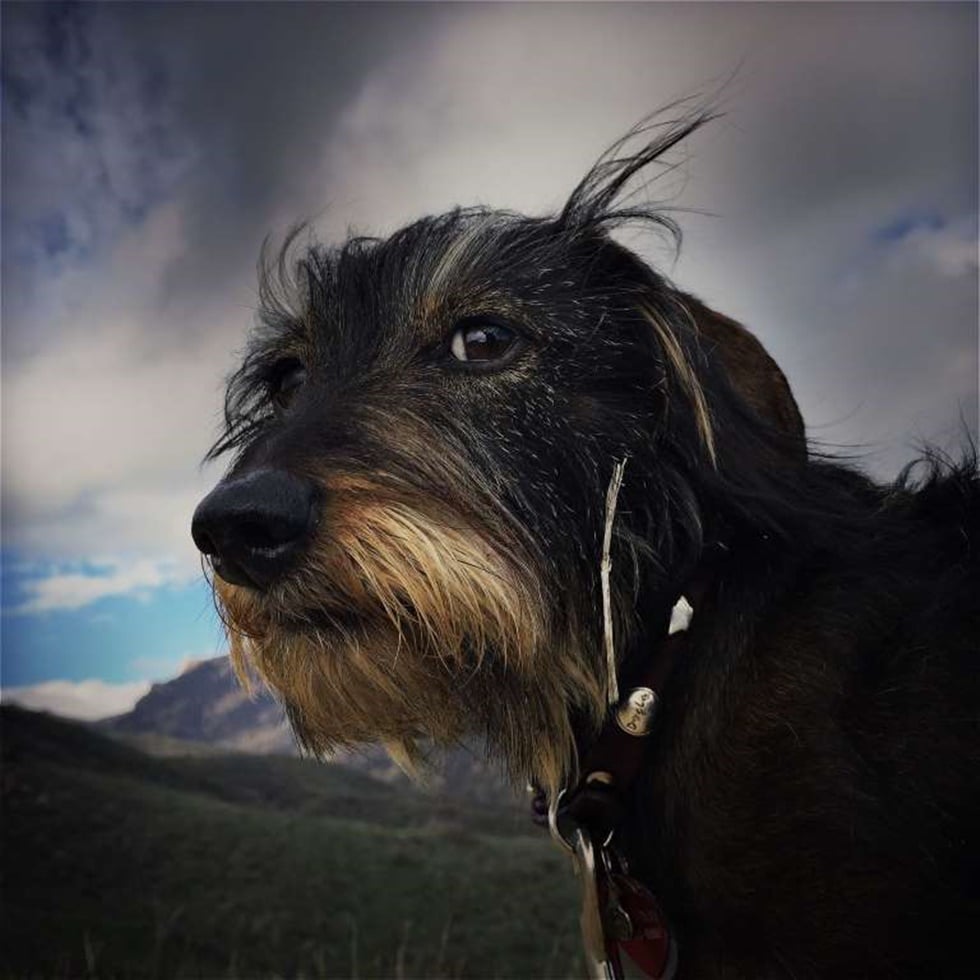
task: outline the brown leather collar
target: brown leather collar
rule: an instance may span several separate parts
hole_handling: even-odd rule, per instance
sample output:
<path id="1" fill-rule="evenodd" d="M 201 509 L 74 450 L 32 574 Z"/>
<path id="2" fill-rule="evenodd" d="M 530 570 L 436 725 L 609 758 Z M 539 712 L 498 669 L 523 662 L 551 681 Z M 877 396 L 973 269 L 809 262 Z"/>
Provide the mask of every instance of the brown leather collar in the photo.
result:
<path id="1" fill-rule="evenodd" d="M 684 628 L 668 633 L 653 655 L 632 672 L 619 704 L 610 712 L 598 737 L 582 756 L 580 781 L 565 797 L 562 808 L 578 825 L 588 829 L 596 840 L 604 840 L 622 820 L 625 798 L 642 766 L 649 743 L 650 728 L 663 691 L 673 670 L 689 643 L 686 623 Z M 717 545 L 702 562 L 681 593 L 674 608 L 686 600 L 695 617 L 703 613 L 703 605 L 716 576 L 717 554 L 727 549 Z"/>
<path id="2" fill-rule="evenodd" d="M 678 660 L 690 643 L 687 630 L 692 617 L 704 612 L 705 601 L 712 584 L 717 556 L 727 550 L 724 546 L 707 549 L 699 567 L 673 605 L 668 633 L 652 655 L 619 668 L 629 686 L 609 715 L 596 741 L 582 756 L 581 779 L 567 797 L 561 792 L 546 811 L 553 838 L 572 853 L 582 884 L 582 927 L 587 959 L 596 975 L 619 980 L 624 976 L 621 955 L 624 951 L 651 979 L 667 980 L 676 974 L 677 947 L 660 903 L 649 889 L 630 875 L 628 858 L 612 837 L 624 818 L 628 794 L 644 762 L 660 696 Z M 540 813 L 537 798 L 533 808 Z"/>

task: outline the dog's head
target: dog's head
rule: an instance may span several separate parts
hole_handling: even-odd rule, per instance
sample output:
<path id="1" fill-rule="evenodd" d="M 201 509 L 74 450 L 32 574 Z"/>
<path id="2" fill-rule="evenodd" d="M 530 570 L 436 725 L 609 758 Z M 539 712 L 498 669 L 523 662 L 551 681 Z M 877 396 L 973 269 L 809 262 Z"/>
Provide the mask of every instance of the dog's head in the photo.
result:
<path id="1" fill-rule="evenodd" d="M 725 473 L 730 460 L 750 452 L 771 466 L 790 465 L 802 452 L 802 426 L 785 380 L 751 334 L 681 293 L 608 234 L 617 224 L 637 218 L 671 227 L 662 214 L 617 204 L 625 184 L 705 120 L 698 114 L 659 128 L 634 154 L 618 143 L 585 177 L 558 216 L 537 218 L 478 208 L 424 218 L 383 240 L 356 238 L 334 249 L 286 243 L 275 262 L 261 264 L 261 315 L 243 363 L 228 385 L 225 432 L 211 454 L 236 453 L 228 474 L 195 512 L 193 536 L 213 567 L 215 594 L 229 630 L 232 655 L 242 673 L 253 667 L 282 697 L 299 740 L 315 752 L 380 739 L 404 756 L 420 738 L 448 744 L 470 734 L 484 735 L 518 774 L 554 788 L 574 764 L 572 725 L 599 721 L 606 702 L 600 567 L 607 487 L 617 460 L 628 460 L 612 550 L 612 609 L 617 647 L 625 653 L 643 618 L 693 564 L 712 529 L 711 474 Z"/>

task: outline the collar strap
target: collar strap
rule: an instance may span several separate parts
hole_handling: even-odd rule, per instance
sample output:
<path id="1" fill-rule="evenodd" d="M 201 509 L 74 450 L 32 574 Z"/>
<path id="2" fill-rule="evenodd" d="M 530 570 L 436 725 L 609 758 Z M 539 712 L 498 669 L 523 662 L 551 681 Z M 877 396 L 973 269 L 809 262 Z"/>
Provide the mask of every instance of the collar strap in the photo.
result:
<path id="1" fill-rule="evenodd" d="M 701 606 L 711 584 L 710 563 L 706 561 L 673 605 L 667 635 L 652 658 L 631 672 L 631 686 L 607 717 L 599 737 L 584 755 L 581 770 L 585 774 L 561 807 L 562 792 L 548 808 L 548 820 L 553 838 L 571 850 L 583 885 L 582 926 L 587 958 L 595 975 L 620 980 L 624 976 L 620 951 L 625 951 L 647 976 L 660 980 L 672 978 L 676 972 L 677 948 L 657 899 L 640 882 L 630 876 L 624 855 L 611 841 L 624 816 L 626 796 L 642 766 L 661 693 L 687 640 L 687 631 L 696 607 Z"/>
<path id="2" fill-rule="evenodd" d="M 631 684 L 607 718 L 597 739 L 583 756 L 581 767 L 582 777 L 561 808 L 576 824 L 589 830 L 596 841 L 606 840 L 623 818 L 623 801 L 641 768 L 664 688 L 687 642 L 687 630 L 697 609 L 701 606 L 713 580 L 711 562 L 699 569 L 672 607 L 668 633 L 653 657 L 635 674 Z"/>

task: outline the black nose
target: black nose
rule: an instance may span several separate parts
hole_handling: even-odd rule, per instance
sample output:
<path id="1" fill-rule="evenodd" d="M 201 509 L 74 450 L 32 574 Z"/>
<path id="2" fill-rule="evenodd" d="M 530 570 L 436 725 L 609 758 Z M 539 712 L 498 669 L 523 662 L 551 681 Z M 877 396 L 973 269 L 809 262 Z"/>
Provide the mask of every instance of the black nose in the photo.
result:
<path id="1" fill-rule="evenodd" d="M 228 582 L 260 589 L 267 588 L 287 570 L 309 541 L 316 522 L 316 487 L 313 482 L 284 471 L 266 469 L 253 472 L 239 478 L 223 481 L 198 505 L 192 520 L 192 536 L 200 551 L 211 558 L 215 572 Z"/>

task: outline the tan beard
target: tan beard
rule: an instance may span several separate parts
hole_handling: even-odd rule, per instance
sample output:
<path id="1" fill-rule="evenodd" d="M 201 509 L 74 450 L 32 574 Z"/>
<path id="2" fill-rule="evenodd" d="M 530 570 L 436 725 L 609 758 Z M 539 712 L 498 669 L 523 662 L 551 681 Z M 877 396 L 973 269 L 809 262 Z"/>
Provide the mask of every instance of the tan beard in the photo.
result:
<path id="1" fill-rule="evenodd" d="M 571 713 L 595 726 L 603 714 L 605 693 L 589 652 L 581 648 L 579 623 L 557 620 L 533 573 L 533 564 L 516 545 L 494 540 L 456 515 L 443 511 L 436 517 L 418 501 L 401 498 L 363 478 L 330 479 L 322 534 L 299 570 L 265 594 L 216 580 L 215 590 L 228 630 L 232 662 L 245 683 L 255 673 L 282 698 L 301 744 L 319 756 L 364 742 L 384 742 L 397 762 L 408 767 L 419 758 L 419 741 L 449 746 L 472 734 L 485 737 L 492 752 L 504 759 L 515 781 L 532 780 L 553 794 L 571 777 L 576 763 Z"/>

